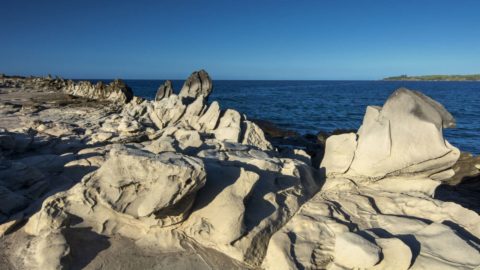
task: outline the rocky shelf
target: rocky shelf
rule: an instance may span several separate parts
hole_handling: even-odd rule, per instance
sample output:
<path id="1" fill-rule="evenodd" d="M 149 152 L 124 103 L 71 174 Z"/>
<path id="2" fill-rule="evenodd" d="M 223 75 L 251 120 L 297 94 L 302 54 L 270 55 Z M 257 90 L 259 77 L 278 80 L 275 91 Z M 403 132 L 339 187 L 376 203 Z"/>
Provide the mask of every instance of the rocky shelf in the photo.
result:
<path id="1" fill-rule="evenodd" d="M 363 123 L 358 130 L 302 137 L 292 132 L 283 131 L 264 121 L 250 119 L 235 110 L 222 108 L 218 102 L 207 100 L 214 86 L 208 74 L 202 70 L 192 74 L 177 94 L 168 80 L 160 86 L 154 100 L 150 101 L 134 96 L 130 88 L 119 79 L 109 84 L 71 81 L 58 78 L 0 77 L 0 256 L 0 269 L 325 269 L 474 269 L 480 265 L 480 201 L 480 158 L 462 152 L 443 138 L 442 129 L 455 126 L 455 119 L 442 105 L 419 92 L 403 89 L 395 90 L 382 107 L 367 106 Z"/>

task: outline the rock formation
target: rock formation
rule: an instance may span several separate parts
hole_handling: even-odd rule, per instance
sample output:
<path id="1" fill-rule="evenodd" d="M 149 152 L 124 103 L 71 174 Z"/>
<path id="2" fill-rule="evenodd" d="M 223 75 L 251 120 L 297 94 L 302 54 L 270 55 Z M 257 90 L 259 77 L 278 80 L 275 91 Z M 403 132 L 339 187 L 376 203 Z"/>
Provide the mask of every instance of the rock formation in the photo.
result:
<path id="1" fill-rule="evenodd" d="M 179 93 L 179 96 L 189 101 L 194 100 L 201 96 L 206 100 L 212 91 L 213 87 L 211 80 L 208 74 L 205 70 L 201 70 L 193 73 L 190 76 L 185 82 L 182 88 Z"/>
<path id="2" fill-rule="evenodd" d="M 114 102 L 124 103 L 128 103 L 132 99 L 133 95 L 132 91 L 123 81 L 119 80 L 114 80 L 114 81 L 106 85 L 102 82 L 99 82 L 94 85 L 90 82 L 86 81 L 82 81 L 75 83 L 69 80 L 63 90 L 67 93 L 75 96 L 98 100 L 106 100 Z"/>
<path id="3" fill-rule="evenodd" d="M 368 106 L 362 125 L 355 136 L 353 133 L 333 136 L 327 140 L 325 157 L 321 166 L 325 168 L 328 176 L 342 175 L 346 177 L 376 180 L 388 177 L 403 176 L 419 178 L 423 177 L 435 180 L 444 180 L 453 176 L 454 172 L 451 168 L 459 157 L 460 151 L 451 145 L 443 138 L 442 129 L 454 126 L 456 122 L 451 115 L 441 104 L 418 92 L 402 88 L 394 92 L 388 99 L 383 107 Z"/>
<path id="4" fill-rule="evenodd" d="M 164 84 L 159 87 L 156 93 L 155 97 L 155 101 L 158 101 L 164 98 L 168 98 L 169 96 L 173 94 L 173 90 L 171 81 L 167 80 Z"/>
<path id="5" fill-rule="evenodd" d="M 330 136 L 327 140 L 325 157 L 319 169 L 304 150 L 296 148 L 278 150 L 266 137 L 262 129 L 244 115 L 232 109 L 221 109 L 219 102 L 207 102 L 213 83 L 204 70 L 191 75 L 178 95 L 174 93 L 168 80 L 160 87 L 154 101 L 128 96 L 128 87 L 117 81 L 110 85 L 67 82 L 65 93 L 62 86 L 28 91 L 40 99 L 35 103 L 8 98 L 25 89 L 10 88 L 17 85 L 25 85 L 25 78 L 9 84 L 7 93 L 0 92 L 0 208 L 0 269 L 89 269 L 110 268 L 138 269 L 375 269 L 473 269 L 480 264 L 480 217 L 478 213 L 458 204 L 433 198 L 437 186 L 452 175 L 452 171 L 471 173 L 473 165 L 464 170 L 457 169 L 458 150 L 443 139 L 442 129 L 454 125 L 453 117 L 439 104 L 422 94 L 404 89 L 396 90 L 382 108 L 368 107 L 363 124 L 358 132 Z"/>

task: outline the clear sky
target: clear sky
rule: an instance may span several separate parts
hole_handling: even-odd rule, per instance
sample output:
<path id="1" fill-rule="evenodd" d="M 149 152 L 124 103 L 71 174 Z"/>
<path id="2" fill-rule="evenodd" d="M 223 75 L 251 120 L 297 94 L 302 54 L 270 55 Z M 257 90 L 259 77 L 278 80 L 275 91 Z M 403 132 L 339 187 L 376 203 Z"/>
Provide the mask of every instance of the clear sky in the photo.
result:
<path id="1" fill-rule="evenodd" d="M 480 73 L 480 0 L 418 0 L 414 1 L 372 0 L 321 0 L 313 1 L 261 0 L 189 1 L 185 0 L 157 1 L 136 0 L 128 1 L 86 0 L 0 0 L 0 73 L 27 75 L 58 75 L 71 78 L 182 79 L 193 71 L 202 68 L 206 69 L 214 79 L 378 79 L 389 75 L 458 74 Z"/>

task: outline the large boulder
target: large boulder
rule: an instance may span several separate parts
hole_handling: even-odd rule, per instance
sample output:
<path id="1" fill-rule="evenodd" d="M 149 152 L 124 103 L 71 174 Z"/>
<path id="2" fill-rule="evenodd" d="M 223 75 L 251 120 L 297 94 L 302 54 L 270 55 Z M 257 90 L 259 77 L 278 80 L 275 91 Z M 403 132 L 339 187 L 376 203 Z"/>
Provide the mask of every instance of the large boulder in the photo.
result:
<path id="1" fill-rule="evenodd" d="M 357 133 L 358 138 L 355 143 L 350 139 L 348 144 L 343 144 L 343 139 L 348 136 L 352 139 L 355 135 L 342 135 L 331 136 L 327 141 L 325 157 L 321 166 L 325 168 L 329 176 L 341 174 L 348 175 L 353 178 L 372 179 L 376 180 L 392 176 L 405 176 L 428 177 L 435 180 L 442 180 L 452 176 L 453 172 L 449 171 L 460 155 L 459 150 L 447 142 L 443 137 L 442 129 L 455 126 L 455 122 L 453 117 L 442 105 L 419 92 L 402 88 L 395 91 L 381 108 L 373 106 L 368 106 L 362 125 Z M 354 152 L 352 162 L 348 161 Z M 341 165 L 337 161 L 341 160 Z"/>
<path id="2" fill-rule="evenodd" d="M 90 177 L 90 189 L 95 190 L 103 201 L 116 211 L 136 217 L 145 217 L 153 214 L 158 217 L 162 217 L 181 201 L 194 194 L 205 184 L 206 176 L 202 161 L 171 152 L 155 155 L 136 150 L 115 150 L 110 153 L 110 158 Z"/>
<path id="3" fill-rule="evenodd" d="M 210 94 L 212 90 L 212 82 L 208 74 L 204 69 L 199 71 L 193 72 L 190 76 L 185 82 L 180 92 L 179 91 L 179 96 L 187 100 L 188 101 L 192 101 L 199 97 L 199 96 L 203 96 L 206 100 Z"/>

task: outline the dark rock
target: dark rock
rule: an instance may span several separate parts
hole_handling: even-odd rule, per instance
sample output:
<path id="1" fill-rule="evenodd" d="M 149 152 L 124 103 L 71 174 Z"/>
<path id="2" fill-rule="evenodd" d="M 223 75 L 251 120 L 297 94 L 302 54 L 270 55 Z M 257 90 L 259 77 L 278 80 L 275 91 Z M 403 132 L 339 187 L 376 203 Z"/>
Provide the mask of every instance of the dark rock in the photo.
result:
<path id="1" fill-rule="evenodd" d="M 212 83 L 211 79 L 208 74 L 204 69 L 199 71 L 193 72 L 190 76 L 185 82 L 179 94 L 179 96 L 183 98 L 187 103 L 191 103 L 194 100 L 200 96 L 203 96 L 206 100 L 212 91 Z"/>
<path id="2" fill-rule="evenodd" d="M 158 101 L 164 98 L 168 98 L 173 92 L 172 84 L 170 80 L 166 80 L 163 85 L 161 85 L 158 89 L 155 97 L 155 101 Z"/>
<path id="3" fill-rule="evenodd" d="M 278 138 L 295 137 L 300 135 L 296 132 L 278 127 L 278 126 L 271 122 L 266 120 L 256 119 L 251 119 L 251 121 L 258 125 L 262 130 L 268 138 Z"/>
<path id="4" fill-rule="evenodd" d="M 470 153 L 466 152 L 462 152 L 458 160 L 452 168 L 455 172 L 454 176 L 445 183 L 451 185 L 456 185 L 467 180 L 472 179 L 477 177 L 480 178 L 480 156 L 474 156 Z"/>

